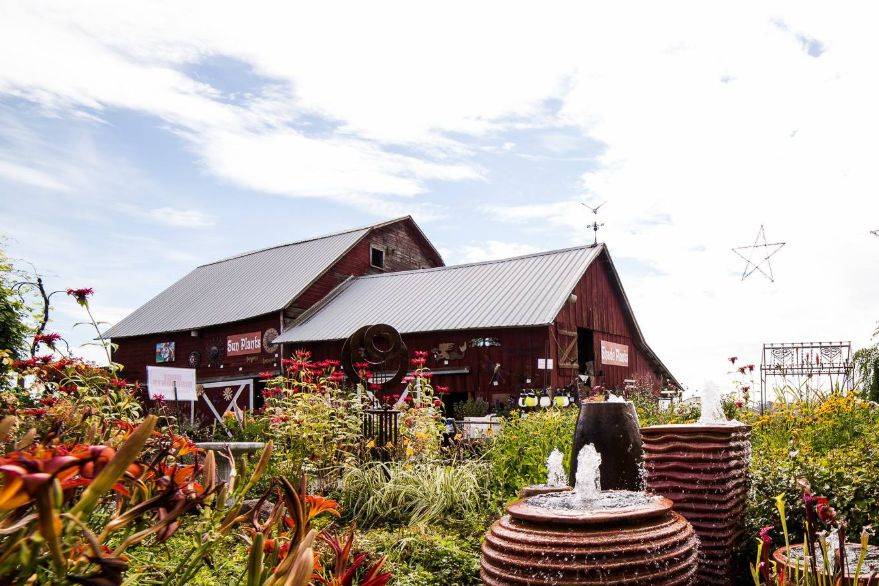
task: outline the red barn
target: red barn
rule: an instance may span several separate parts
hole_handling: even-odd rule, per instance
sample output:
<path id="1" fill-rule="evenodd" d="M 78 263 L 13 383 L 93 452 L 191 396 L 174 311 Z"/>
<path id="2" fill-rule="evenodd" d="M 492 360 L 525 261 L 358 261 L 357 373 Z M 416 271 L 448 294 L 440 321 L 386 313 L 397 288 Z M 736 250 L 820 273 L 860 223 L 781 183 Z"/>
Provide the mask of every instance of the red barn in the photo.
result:
<path id="1" fill-rule="evenodd" d="M 342 340 L 362 325 L 386 323 L 399 330 L 410 349 L 430 350 L 429 364 L 438 385 L 449 387 L 455 401 L 466 396 L 478 396 L 495 403 L 504 403 L 526 388 L 563 387 L 572 384 L 579 374 L 590 374 L 594 383 L 622 391 L 628 381 L 638 378 L 657 389 L 680 386 L 645 341 L 605 245 L 560 250 L 495 261 L 350 278 L 300 317 L 276 339 L 288 353 L 299 347 L 307 348 L 318 358 L 338 358 Z"/>
<path id="2" fill-rule="evenodd" d="M 197 379 L 221 409 L 210 407 L 216 414 L 235 401 L 242 407 L 259 403 L 258 373 L 279 371 L 281 358 L 300 348 L 310 349 L 316 358 L 338 358 L 342 340 L 363 324 L 388 323 L 400 331 L 411 350 L 428 350 L 437 384 L 450 387 L 453 401 L 470 395 L 501 403 L 526 388 L 564 387 L 582 373 L 593 374 L 593 381 L 612 389 L 623 389 L 627 381 L 638 378 L 655 386 L 679 386 L 672 375 L 648 346 L 637 323 L 607 249 L 603 245 L 572 248 L 495 261 L 445 267 L 442 258 L 410 216 L 371 226 L 255 251 L 200 266 L 111 328 L 105 335 L 118 345 L 113 357 L 129 380 L 145 381 L 147 365 L 196 368 Z"/>
<path id="3" fill-rule="evenodd" d="M 258 373 L 266 371 L 279 372 L 281 349 L 273 340 L 284 327 L 351 276 L 442 266 L 443 259 L 410 216 L 383 223 L 242 254 L 199 266 L 104 333 L 117 347 L 113 353 L 113 360 L 123 365 L 126 379 L 146 382 L 146 367 L 150 365 L 196 368 L 198 382 L 225 395 L 226 389 L 241 393 L 243 407 L 258 385 L 254 384 Z"/>

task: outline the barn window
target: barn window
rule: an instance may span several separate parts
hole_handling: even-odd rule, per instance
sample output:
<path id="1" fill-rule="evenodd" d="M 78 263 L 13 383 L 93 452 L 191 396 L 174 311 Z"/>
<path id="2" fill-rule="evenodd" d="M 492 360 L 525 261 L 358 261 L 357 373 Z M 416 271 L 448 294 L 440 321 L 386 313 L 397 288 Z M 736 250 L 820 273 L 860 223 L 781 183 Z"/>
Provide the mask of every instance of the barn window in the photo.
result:
<path id="1" fill-rule="evenodd" d="M 376 245 L 370 245 L 370 265 L 375 268 L 384 269 L 385 267 L 385 252 L 384 248 Z"/>

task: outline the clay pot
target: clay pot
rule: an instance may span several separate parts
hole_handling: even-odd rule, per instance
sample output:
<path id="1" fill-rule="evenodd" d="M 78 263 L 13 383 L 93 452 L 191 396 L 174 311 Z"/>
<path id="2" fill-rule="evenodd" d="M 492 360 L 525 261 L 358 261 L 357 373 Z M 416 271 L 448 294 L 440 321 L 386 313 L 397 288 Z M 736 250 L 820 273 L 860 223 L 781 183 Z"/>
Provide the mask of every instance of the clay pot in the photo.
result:
<path id="1" fill-rule="evenodd" d="M 629 402 L 600 402 L 582 401 L 574 435 L 569 484 L 574 485 L 577 467 L 577 456 L 584 445 L 592 444 L 603 459 L 600 468 L 602 490 L 623 490 L 638 491 L 643 488 L 640 470 L 642 455 L 642 448 L 636 411 L 633 404 Z"/>
<path id="2" fill-rule="evenodd" d="M 531 505 L 526 501 L 517 501 L 507 508 L 507 514 L 491 526 L 482 545 L 481 576 L 486 586 L 592 585 L 625 584 L 631 586 L 664 586 L 692 584 L 696 573 L 698 544 L 694 531 L 684 518 L 671 510 L 672 502 L 659 496 L 649 505 L 591 513 L 580 511 L 557 511 Z"/>
<path id="3" fill-rule="evenodd" d="M 785 568 L 788 576 L 795 576 L 797 565 L 802 572 L 802 564 L 791 563 L 788 557 L 788 549 L 793 550 L 795 559 L 803 560 L 803 544 L 786 547 L 782 547 L 774 551 L 772 556 L 779 566 Z M 866 558 L 873 560 L 872 569 L 867 563 L 862 567 L 857 582 L 858 586 L 862 585 L 875 584 L 879 575 L 876 562 L 879 558 L 879 547 L 869 545 Z M 860 543 L 847 543 L 846 548 L 846 555 L 852 560 L 857 560 L 860 553 Z M 854 569 L 851 569 L 846 578 L 834 583 L 843 586 L 855 586 L 854 574 Z M 819 565 L 819 572 L 824 575 L 820 568 L 824 567 L 822 561 Z"/>

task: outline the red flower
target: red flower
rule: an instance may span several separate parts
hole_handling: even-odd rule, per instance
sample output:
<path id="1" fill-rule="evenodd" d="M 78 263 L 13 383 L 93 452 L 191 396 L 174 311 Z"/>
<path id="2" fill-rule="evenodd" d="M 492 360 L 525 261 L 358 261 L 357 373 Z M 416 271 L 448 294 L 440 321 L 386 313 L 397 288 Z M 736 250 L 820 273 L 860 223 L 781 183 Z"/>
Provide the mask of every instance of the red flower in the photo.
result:
<path id="1" fill-rule="evenodd" d="M 342 382 L 345 378 L 345 374 L 341 371 L 333 371 L 328 378 L 329 381 L 337 383 Z"/>
<path id="2" fill-rule="evenodd" d="M 39 333 L 34 336 L 34 343 L 37 344 L 42 343 L 50 348 L 55 349 L 55 343 L 61 339 L 60 334 L 56 333 L 47 333 L 39 334 Z"/>
<path id="3" fill-rule="evenodd" d="M 733 365 L 737 361 L 738 357 L 735 356 L 729 357 L 728 361 L 729 360 Z"/>
<path id="4" fill-rule="evenodd" d="M 264 380 L 272 378 L 275 376 L 275 373 L 268 371 L 263 371 L 258 374 L 259 378 L 263 379 Z"/>
<path id="5" fill-rule="evenodd" d="M 743 401 L 739 400 L 738 399 L 735 403 L 736 407 L 740 409 L 744 406 L 744 405 Z"/>
<path id="6" fill-rule="evenodd" d="M 24 415 L 37 416 L 41 416 L 46 414 L 47 410 L 43 408 L 28 408 L 21 411 Z"/>
<path id="7" fill-rule="evenodd" d="M 829 499 L 825 497 L 818 497 L 817 500 L 816 511 L 819 519 L 823 522 L 829 524 L 836 520 L 836 512 L 829 504 Z"/>
<path id="8" fill-rule="evenodd" d="M 747 367 L 749 371 L 753 372 L 755 368 L 755 365 L 753 364 L 748 364 Z"/>
<path id="9" fill-rule="evenodd" d="M 163 394 L 158 394 L 154 395 L 153 400 L 156 404 L 160 406 L 164 404 L 166 400 Z"/>
<path id="10" fill-rule="evenodd" d="M 433 402 L 433 406 L 437 408 L 438 408 L 442 407 L 443 403 L 442 402 L 439 398 L 435 398 Z"/>
<path id="11" fill-rule="evenodd" d="M 768 532 L 773 530 L 773 526 L 765 526 L 759 531 L 759 535 L 764 545 L 764 551 L 768 550 L 772 543 L 772 539 Z"/>
<path id="12" fill-rule="evenodd" d="M 84 306 L 88 302 L 87 298 L 94 293 L 93 288 L 79 288 L 77 289 L 68 289 L 66 293 L 70 296 L 74 297 L 77 303 Z"/>
<path id="13" fill-rule="evenodd" d="M 60 385 L 57 390 L 62 393 L 71 394 L 77 391 L 78 389 L 77 385 L 73 384 Z"/>
<path id="14" fill-rule="evenodd" d="M 438 394 L 443 395 L 448 394 L 449 392 L 449 388 L 450 387 L 446 386 L 436 385 L 435 390 Z"/>
<path id="15" fill-rule="evenodd" d="M 410 365 L 413 367 L 418 368 L 423 367 L 426 363 L 426 358 L 422 358 L 418 357 L 410 360 Z"/>
<path id="16" fill-rule="evenodd" d="M 127 387 L 129 383 L 125 379 L 113 378 L 109 382 L 110 386 L 117 388 L 123 388 Z"/>

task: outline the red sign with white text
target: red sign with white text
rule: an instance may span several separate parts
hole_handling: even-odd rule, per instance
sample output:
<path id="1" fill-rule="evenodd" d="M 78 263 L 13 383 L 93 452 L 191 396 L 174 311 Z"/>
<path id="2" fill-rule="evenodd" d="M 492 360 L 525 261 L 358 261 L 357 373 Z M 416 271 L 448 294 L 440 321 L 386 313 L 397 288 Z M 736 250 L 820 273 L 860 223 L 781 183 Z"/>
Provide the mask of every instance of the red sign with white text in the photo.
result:
<path id="1" fill-rule="evenodd" d="M 601 361 L 603 365 L 628 366 L 628 357 L 629 351 L 627 345 L 601 340 L 600 344 L 601 350 Z"/>
<path id="2" fill-rule="evenodd" d="M 260 331 L 233 335 L 227 337 L 227 348 L 226 355 L 230 357 L 243 355 L 260 353 L 262 349 L 261 340 L 262 336 Z"/>

